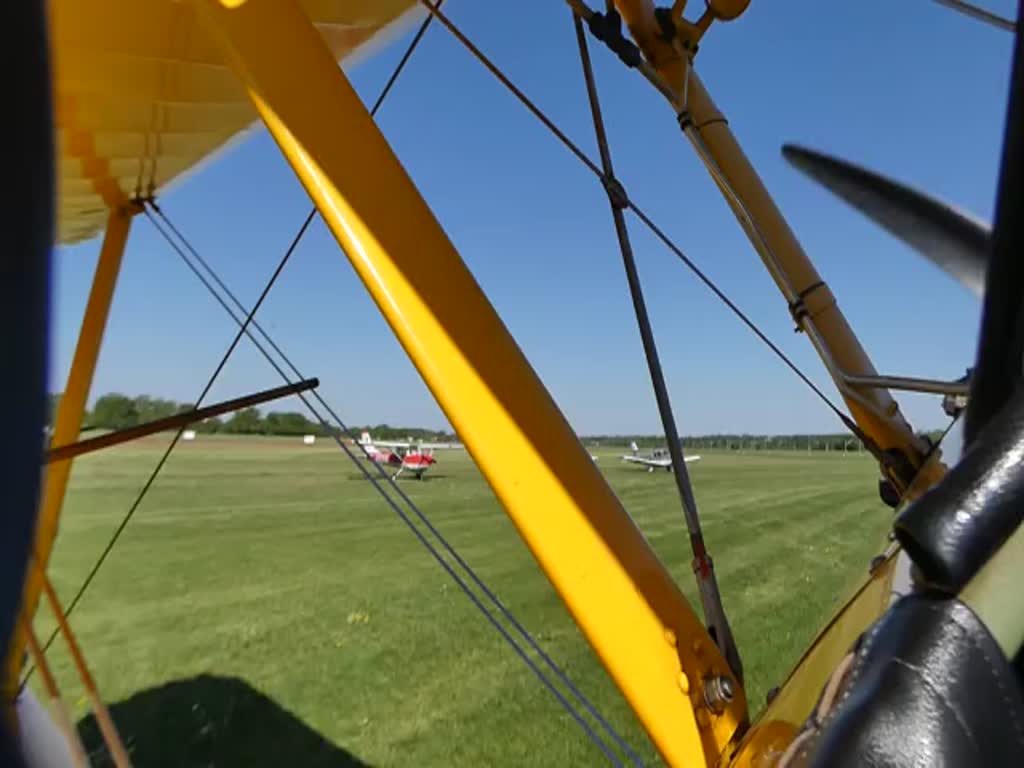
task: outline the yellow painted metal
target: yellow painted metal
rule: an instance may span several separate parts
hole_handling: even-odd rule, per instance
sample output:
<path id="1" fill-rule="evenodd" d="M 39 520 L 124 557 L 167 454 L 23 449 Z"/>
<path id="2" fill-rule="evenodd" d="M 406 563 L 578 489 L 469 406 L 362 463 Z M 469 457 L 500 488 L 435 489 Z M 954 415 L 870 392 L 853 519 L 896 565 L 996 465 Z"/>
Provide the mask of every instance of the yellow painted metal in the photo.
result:
<path id="1" fill-rule="evenodd" d="M 691 65 L 687 52 L 664 40 L 655 18 L 651 0 L 615 0 L 635 40 L 662 80 L 656 85 L 673 93 L 673 107 L 683 113 L 695 130 L 698 151 L 788 303 L 801 299 L 805 313 L 799 319 L 829 370 L 860 429 L 881 449 L 900 451 L 917 471 L 908 486 L 902 488 L 904 500 L 914 498 L 936 483 L 946 471 L 938 452 L 928 453 L 928 445 L 914 435 L 888 390 L 850 387 L 841 374 L 874 375 L 875 369 L 823 281 L 733 136 L 726 121 Z M 725 757 L 730 765 L 747 767 L 769 765 L 779 756 L 815 705 L 823 685 L 859 635 L 885 612 L 889 604 L 897 553 L 893 551 L 867 578 L 813 642 L 775 698 L 746 735 L 738 751 Z"/>
<path id="2" fill-rule="evenodd" d="M 59 196 L 57 221 L 60 242 L 73 242 L 94 236 L 104 225 L 107 209 L 132 198 L 160 190 L 239 134 L 256 119 L 252 106 L 196 18 L 193 6 L 176 0 L 50 0 L 50 9 Z M 362 52 L 408 12 L 422 13 L 415 0 L 303 0 L 302 4 L 337 60 Z"/>
<path id="3" fill-rule="evenodd" d="M 29 652 L 33 663 L 39 670 L 43 686 L 49 698 L 51 715 L 64 736 L 73 764 L 78 768 L 90 768 L 87 752 L 67 707 L 61 696 L 57 682 L 31 624 L 26 623 L 25 630 Z"/>
<path id="4" fill-rule="evenodd" d="M 777 694 L 745 736 L 731 764 L 736 768 L 749 768 L 771 764 L 784 750 L 799 727 L 811 713 L 825 682 L 862 632 L 885 612 L 892 598 L 892 584 L 899 550 L 894 548 L 854 591 L 809 647 Z"/>
<path id="5" fill-rule="evenodd" d="M 959 597 L 976 615 L 984 624 L 1007 658 L 1012 661 L 1024 644 L 1024 614 L 1021 610 L 1021 601 L 1016 589 L 1024 578 L 1024 525 L 1019 524 L 1015 531 L 989 559 L 962 590 Z M 1020 461 L 1021 457 L 1018 452 L 1013 458 L 1003 459 L 1005 463 Z"/>
<path id="6" fill-rule="evenodd" d="M 66 614 L 48 577 L 41 568 L 35 572 L 41 579 L 43 593 L 57 622 L 59 630 L 65 641 L 74 666 L 78 674 L 87 698 L 90 703 L 107 751 L 115 768 L 131 768 L 131 760 L 108 709 L 105 704 L 87 664 L 80 646 L 67 620 Z"/>
<path id="7" fill-rule="evenodd" d="M 294 1 L 250 0 L 225 5 L 213 0 L 195 0 L 222 41 L 227 56 L 258 111 L 409 356 L 430 388 L 554 587 L 667 761 L 674 765 L 713 764 L 746 717 L 745 702 L 738 696 L 721 716 L 709 715 L 701 703 L 701 681 L 712 674 L 727 674 L 727 665 L 679 590 L 614 495 L 429 210 L 311 24 Z M 682 671 L 692 683 L 685 694 L 678 683 Z"/>
<path id="8" fill-rule="evenodd" d="M 727 21 L 734 20 L 744 13 L 749 5 L 750 0 L 706 0 L 707 7 L 715 17 L 720 20 Z"/>
<path id="9" fill-rule="evenodd" d="M 826 363 L 856 423 L 880 449 L 901 451 L 914 468 L 922 466 L 929 446 L 915 434 L 900 412 L 889 391 L 877 388 L 854 388 L 843 382 L 841 374 L 876 375 L 874 366 L 847 322 L 834 297 L 811 262 L 732 133 L 728 123 L 711 98 L 684 51 L 665 41 L 655 20 L 653 5 L 649 0 L 615 0 L 635 40 L 670 90 L 676 95 L 675 108 L 685 107 L 715 175 L 720 174 L 724 185 L 716 178 L 728 204 L 732 207 L 787 302 L 802 301 L 805 313 L 800 321 Z M 945 467 L 936 461 L 925 469 L 924 486 L 928 487 L 940 478 Z"/>
<path id="10" fill-rule="evenodd" d="M 78 438 L 129 231 L 131 219 L 138 209 L 131 204 L 110 211 L 104 238 L 70 370 L 53 428 L 52 445 L 59 446 L 74 443 Z M 33 619 L 43 586 L 42 579 L 51 552 L 72 467 L 72 460 L 48 464 L 36 525 L 34 555 L 27 572 L 22 602 L 22 614 L 26 622 Z M 16 692 L 26 640 L 23 624 L 15 635 L 5 657 L 3 688 L 4 693 Z"/>

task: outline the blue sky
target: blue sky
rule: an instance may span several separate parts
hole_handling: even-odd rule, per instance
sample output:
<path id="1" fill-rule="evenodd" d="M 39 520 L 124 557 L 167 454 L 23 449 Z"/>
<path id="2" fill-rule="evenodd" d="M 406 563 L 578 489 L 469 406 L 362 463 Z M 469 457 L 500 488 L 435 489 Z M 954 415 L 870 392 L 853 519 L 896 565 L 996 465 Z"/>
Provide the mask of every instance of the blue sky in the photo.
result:
<path id="1" fill-rule="evenodd" d="M 788 140 L 829 151 L 928 190 L 989 220 L 992 214 L 1011 53 L 1011 37 L 924 0 L 827 3 L 794 0 L 754 3 L 739 21 L 711 28 L 696 63 L 712 94 L 881 371 L 918 376 L 959 377 L 972 360 L 980 305 L 965 290 L 786 165 L 778 149 Z M 438 25 L 433 25 L 378 116 L 379 124 L 461 254 L 575 428 L 582 433 L 661 432 L 604 193 L 595 180 Z M 830 394 L 834 391 L 804 336 L 793 334 L 785 304 L 657 94 L 606 51 L 591 45 L 616 169 L 634 199 Z M 631 235 L 682 433 L 839 431 L 835 418 L 640 225 L 631 222 Z M 316 221 L 257 317 L 306 375 L 320 376 L 324 396 L 351 422 L 443 426 L 444 418 L 322 223 Z M 236 328 L 141 216 L 133 228 L 93 392 L 145 393 L 193 401 L 232 337 Z M 307 197 L 263 129 L 256 129 L 161 198 L 165 210 L 248 306 L 255 299 L 310 206 Z M 597 157 L 569 14 L 559 0 L 532 0 L 499 17 L 492 3 L 449 0 L 445 11 L 587 152 Z M 100 243 L 95 241 L 55 252 L 54 390 L 66 374 Z M 210 398 L 230 397 L 281 383 L 254 349 L 239 348 Z M 413 33 L 410 27 L 347 69 L 364 100 L 372 102 Z M 915 426 L 928 429 L 944 422 L 937 399 L 911 395 L 900 400 Z M 1013 2 L 990 0 L 987 7 L 1012 18 Z"/>

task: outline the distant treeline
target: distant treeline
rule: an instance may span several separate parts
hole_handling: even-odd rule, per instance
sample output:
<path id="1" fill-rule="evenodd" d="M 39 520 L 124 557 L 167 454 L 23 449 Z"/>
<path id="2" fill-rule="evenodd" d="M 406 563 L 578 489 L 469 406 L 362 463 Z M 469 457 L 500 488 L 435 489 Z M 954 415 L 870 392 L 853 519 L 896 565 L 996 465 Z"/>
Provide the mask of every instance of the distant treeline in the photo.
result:
<path id="1" fill-rule="evenodd" d="M 755 450 L 789 450 L 858 451 L 864 448 L 852 434 L 803 434 L 781 435 L 729 434 L 713 434 L 700 436 L 686 436 L 681 439 L 683 447 L 688 449 Z M 642 450 L 663 446 L 665 442 L 664 436 L 654 435 L 641 435 L 623 436 L 588 436 L 583 440 L 589 445 L 627 446 L 634 441 Z M 937 431 L 921 433 L 932 440 L 937 440 L 942 432 Z"/>
<path id="2" fill-rule="evenodd" d="M 83 420 L 83 428 L 119 430 L 192 410 L 195 405 L 144 395 L 132 397 L 118 393 L 109 393 L 100 396 Z M 194 424 L 191 428 L 200 433 L 279 435 L 311 435 L 326 436 L 327 430 L 301 413 L 292 411 L 284 412 L 271 411 L 264 415 L 255 406 L 234 412 L 223 418 L 213 418 Z M 404 440 L 411 437 L 413 441 L 454 442 L 456 438 L 453 433 L 419 428 L 393 427 L 386 424 L 368 426 L 349 426 L 354 434 L 368 430 L 376 440 Z M 55 417 L 60 398 L 59 394 L 50 395 L 50 421 Z M 340 435 L 341 431 L 333 427 L 331 432 Z"/>
<path id="3" fill-rule="evenodd" d="M 682 444 L 686 449 L 858 451 L 863 449 L 851 434 L 796 434 L 790 435 L 712 434 L 682 437 Z M 122 429 L 190 410 L 194 405 L 145 395 L 130 397 L 116 392 L 99 397 L 84 419 L 84 428 Z M 200 433 L 283 435 L 329 434 L 320 425 L 298 412 L 270 412 L 264 415 L 256 408 L 246 408 L 223 418 L 213 418 L 196 424 L 191 428 Z M 375 439 L 388 441 L 457 442 L 458 438 L 452 432 L 378 424 L 361 426 L 349 426 L 353 434 L 369 431 Z M 585 443 L 592 446 L 627 447 L 633 442 L 645 450 L 664 446 L 664 436 L 649 435 L 599 435 L 582 437 Z M 60 394 L 50 395 L 50 419 L 55 416 Z M 921 433 L 933 441 L 939 437 L 940 430 Z M 340 434 L 340 430 L 332 427 L 331 434 Z"/>

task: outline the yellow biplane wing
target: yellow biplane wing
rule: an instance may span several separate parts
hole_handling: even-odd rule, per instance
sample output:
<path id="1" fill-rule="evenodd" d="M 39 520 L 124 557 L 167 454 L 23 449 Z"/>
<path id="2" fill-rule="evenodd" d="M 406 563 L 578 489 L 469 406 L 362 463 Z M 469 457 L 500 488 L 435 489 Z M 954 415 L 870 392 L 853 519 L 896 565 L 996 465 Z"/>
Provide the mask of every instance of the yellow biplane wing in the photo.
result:
<path id="1" fill-rule="evenodd" d="M 203 28 L 191 3 L 168 0 L 59 0 L 51 5 L 51 48 L 53 52 L 58 159 L 58 239 L 65 244 L 90 239 L 105 227 L 109 209 L 134 198 L 149 196 L 181 176 L 255 122 L 257 115 L 239 82 L 223 62 L 216 45 Z M 302 5 L 338 60 L 348 59 L 390 29 L 417 4 L 414 0 L 302 0 Z"/>

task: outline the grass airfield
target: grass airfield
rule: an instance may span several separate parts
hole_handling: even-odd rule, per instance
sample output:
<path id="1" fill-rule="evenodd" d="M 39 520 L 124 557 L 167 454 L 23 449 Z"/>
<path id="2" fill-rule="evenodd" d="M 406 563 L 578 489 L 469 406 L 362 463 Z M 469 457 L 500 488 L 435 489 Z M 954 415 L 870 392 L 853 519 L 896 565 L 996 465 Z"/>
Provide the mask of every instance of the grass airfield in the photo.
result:
<path id="1" fill-rule="evenodd" d="M 600 765 L 604 758 L 334 444 L 322 439 L 312 448 L 297 439 L 203 437 L 179 445 L 72 618 L 92 670 L 138 766 Z M 702 451 L 703 461 L 689 465 L 708 543 L 744 661 L 751 711 L 757 710 L 879 548 L 892 515 L 876 498 L 876 471 L 866 454 Z M 464 451 L 445 451 L 423 481 L 402 478 L 401 486 L 649 765 L 658 762 L 656 754 Z M 77 460 L 51 570 L 59 594 L 68 602 L 165 448 L 170 436 L 160 436 Z M 619 462 L 620 449 L 591 449 L 614 489 L 695 606 L 687 537 L 672 476 Z M 96 764 L 106 764 L 95 727 L 67 656 L 58 641 L 50 655 Z M 43 637 L 52 625 L 43 610 L 37 623 Z"/>

